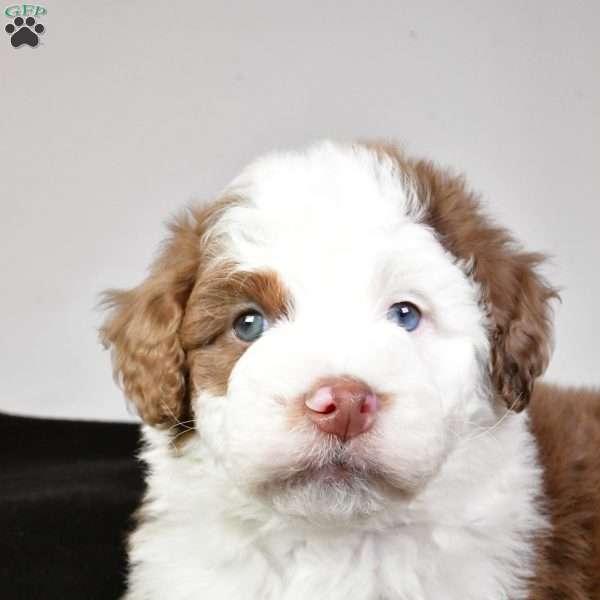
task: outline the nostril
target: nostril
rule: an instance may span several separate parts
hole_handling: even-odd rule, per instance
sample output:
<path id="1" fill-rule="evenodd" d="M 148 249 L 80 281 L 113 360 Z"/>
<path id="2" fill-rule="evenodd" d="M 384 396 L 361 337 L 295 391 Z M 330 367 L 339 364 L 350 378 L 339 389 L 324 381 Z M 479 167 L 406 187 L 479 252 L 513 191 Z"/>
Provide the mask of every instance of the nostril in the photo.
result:
<path id="1" fill-rule="evenodd" d="M 377 412 L 379 404 L 377 398 L 374 394 L 370 393 L 365 396 L 360 408 L 360 413 L 367 414 Z"/>
<path id="2" fill-rule="evenodd" d="M 323 387 L 305 401 L 306 406 L 311 410 L 317 413 L 325 414 L 329 414 L 335 411 L 337 407 L 334 401 L 332 391 L 330 387 Z"/>

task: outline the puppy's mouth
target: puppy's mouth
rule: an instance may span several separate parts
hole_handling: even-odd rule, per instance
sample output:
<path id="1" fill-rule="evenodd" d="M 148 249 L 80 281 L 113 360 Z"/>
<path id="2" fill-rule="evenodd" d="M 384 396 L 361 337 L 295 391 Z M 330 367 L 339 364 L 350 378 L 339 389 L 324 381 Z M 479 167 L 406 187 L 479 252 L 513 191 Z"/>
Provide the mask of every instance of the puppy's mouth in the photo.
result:
<path id="1" fill-rule="evenodd" d="M 372 462 L 368 462 L 349 453 L 336 453 L 326 460 L 309 461 L 291 468 L 286 472 L 280 473 L 271 480 L 268 485 L 271 491 L 278 488 L 285 488 L 289 490 L 309 485 L 319 487 L 325 491 L 334 487 L 340 489 L 344 488 L 350 490 L 358 486 L 363 490 L 370 490 L 395 489 L 395 494 L 402 490 L 400 484 L 376 464 Z"/>
<path id="2" fill-rule="evenodd" d="M 350 458 L 336 457 L 337 458 L 316 464 L 306 464 L 302 467 L 297 466 L 284 473 L 280 472 L 273 478 L 261 485 L 260 496 L 281 515 L 299 517 L 321 526 L 352 522 L 358 525 L 366 518 L 376 514 L 380 514 L 393 504 L 406 501 L 410 495 L 382 470 L 373 465 L 364 465 Z"/>
<path id="3" fill-rule="evenodd" d="M 318 436 L 289 455 L 289 461 L 279 460 L 261 473 L 262 477 L 251 483 L 250 493 L 264 502 L 282 516 L 296 516 L 320 524 L 346 522 L 355 518 L 362 522 L 362 518 L 382 513 L 392 506 L 402 505 L 411 500 L 419 491 L 421 484 L 408 469 L 395 466 L 403 464 L 383 454 L 385 450 L 372 441 L 368 436 L 361 436 L 347 442 L 341 442 L 338 438 Z"/>
<path id="4" fill-rule="evenodd" d="M 356 479 L 366 480 L 370 478 L 370 473 L 364 469 L 360 469 L 349 461 L 342 459 L 334 459 L 333 461 L 318 465 L 310 465 L 292 474 L 287 480 L 289 482 L 299 484 L 308 482 L 321 483 L 325 485 L 330 484 L 340 484 L 349 483 Z"/>
<path id="5" fill-rule="evenodd" d="M 332 463 L 316 468 L 309 469 L 306 474 L 307 477 L 316 481 L 331 482 L 344 482 L 355 476 L 355 470 L 349 465 L 343 462 L 332 462 Z"/>

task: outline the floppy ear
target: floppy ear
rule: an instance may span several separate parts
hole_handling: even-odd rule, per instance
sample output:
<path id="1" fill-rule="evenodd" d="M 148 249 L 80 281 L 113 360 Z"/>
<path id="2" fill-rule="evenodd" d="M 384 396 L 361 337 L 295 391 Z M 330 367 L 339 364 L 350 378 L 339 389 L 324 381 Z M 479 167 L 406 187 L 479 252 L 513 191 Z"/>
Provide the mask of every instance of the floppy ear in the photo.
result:
<path id="1" fill-rule="evenodd" d="M 477 198 L 467 190 L 463 179 L 435 167 L 428 162 L 405 163 L 421 204 L 420 211 L 422 220 L 435 230 L 441 243 L 468 267 L 469 274 L 481 287 L 482 299 L 489 318 L 489 336 L 491 345 L 490 380 L 497 395 L 511 410 L 520 411 L 528 404 L 533 388 L 534 380 L 543 373 L 549 363 L 552 347 L 552 319 L 551 300 L 558 297 L 557 291 L 549 285 L 539 273 L 538 268 L 544 259 L 544 255 L 524 252 L 505 229 L 498 227 L 482 213 Z M 396 160 L 403 161 L 397 153 Z"/>
<path id="2" fill-rule="evenodd" d="M 531 396 L 535 379 L 543 374 L 548 364 L 552 348 L 552 329 L 550 300 L 558 296 L 557 292 L 547 284 L 537 271 L 538 266 L 544 259 L 543 255 L 521 252 L 506 246 L 503 253 L 475 265 L 473 276 L 481 285 L 490 320 L 491 361 L 490 368 L 491 382 L 498 396 L 511 410 L 520 411 L 527 405 Z"/>
<path id="3" fill-rule="evenodd" d="M 485 266 L 480 267 L 482 282 L 493 329 L 491 336 L 491 381 L 499 396 L 509 408 L 519 411 L 527 405 L 531 396 L 535 379 L 543 374 L 548 365 L 552 349 L 552 329 L 550 300 L 558 297 L 557 291 L 549 286 L 536 270 L 545 257 L 541 255 L 513 251 L 498 260 L 496 265 L 492 261 L 488 266 L 488 272 L 484 274 Z"/>
<path id="4" fill-rule="evenodd" d="M 193 287 L 200 267 L 204 234 L 209 217 L 214 211 L 207 209 L 198 211 L 192 210 L 183 214 L 170 225 L 170 236 L 166 241 L 146 280 L 138 286 L 128 291 L 112 290 L 105 292 L 103 302 L 111 310 L 100 331 L 100 337 L 105 346 L 111 348 L 114 376 L 121 384 L 128 399 L 134 403 L 139 414 L 146 423 L 159 426 L 169 425 L 188 418 L 190 409 L 186 357 L 180 342 L 179 332 L 186 303 Z"/>

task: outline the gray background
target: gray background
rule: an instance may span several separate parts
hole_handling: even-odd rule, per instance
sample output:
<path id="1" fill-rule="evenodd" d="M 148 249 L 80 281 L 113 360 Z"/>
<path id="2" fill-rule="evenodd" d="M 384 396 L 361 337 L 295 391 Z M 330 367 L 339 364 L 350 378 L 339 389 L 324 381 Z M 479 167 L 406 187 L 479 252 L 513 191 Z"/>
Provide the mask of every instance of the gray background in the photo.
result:
<path id="1" fill-rule="evenodd" d="M 99 291 L 110 286 L 129 286 L 140 281 L 162 235 L 164 220 L 187 202 L 212 198 L 247 161 L 269 149 L 301 146 L 321 138 L 384 138 L 399 141 L 410 151 L 465 171 L 473 187 L 481 192 L 493 215 L 514 230 L 529 248 L 545 250 L 555 257 L 546 272 L 563 290 L 563 303 L 557 310 L 557 349 L 547 378 L 575 384 L 599 384 L 600 294 L 598 229 L 600 176 L 600 5 L 597 1 L 463 2 L 368 1 L 308 2 L 147 2 L 47 2 L 46 31 L 38 48 L 12 49 L 2 23 L 0 43 L 0 105 L 2 140 L 0 151 L 0 287 L 0 409 L 23 413 L 94 418 L 129 418 L 120 393 L 112 382 L 108 356 L 97 343 L 96 328 L 102 316 L 94 308 Z"/>

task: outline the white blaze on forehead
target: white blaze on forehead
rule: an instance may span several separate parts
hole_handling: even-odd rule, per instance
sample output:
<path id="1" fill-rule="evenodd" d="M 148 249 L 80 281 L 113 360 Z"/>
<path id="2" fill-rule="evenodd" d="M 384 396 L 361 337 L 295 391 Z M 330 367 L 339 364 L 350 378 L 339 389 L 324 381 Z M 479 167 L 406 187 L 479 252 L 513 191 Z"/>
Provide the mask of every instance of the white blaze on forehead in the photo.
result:
<path id="1" fill-rule="evenodd" d="M 231 241 L 231 249 L 244 266 L 256 267 L 265 264 L 272 266 L 279 262 L 287 268 L 297 265 L 301 267 L 316 260 L 323 266 L 323 260 L 340 262 L 345 256 L 348 264 L 375 251 L 377 239 L 408 221 L 409 203 L 396 171 L 396 165 L 390 160 L 379 161 L 373 152 L 361 146 L 345 146 L 324 142 L 303 152 L 274 154 L 261 159 L 252 164 L 232 183 L 227 192 L 244 198 L 247 202 L 228 211 L 220 227 Z"/>
<path id="2" fill-rule="evenodd" d="M 323 142 L 302 152 L 272 154 L 253 163 L 230 185 L 226 193 L 243 199 L 225 212 L 214 231 L 225 243 L 227 256 L 246 270 L 273 269 L 279 274 L 295 300 L 298 315 L 317 312 L 328 315 L 328 328 L 333 327 L 332 314 L 337 322 L 370 323 L 375 310 L 380 316 L 394 301 L 411 300 L 437 317 L 442 330 L 456 323 L 464 330 L 466 323 L 450 311 L 466 309 L 471 317 L 477 300 L 474 288 L 439 242 L 430 228 L 419 223 L 419 210 L 408 181 L 396 162 L 361 145 L 345 145 Z M 473 327 L 479 324 L 467 316 Z"/>

